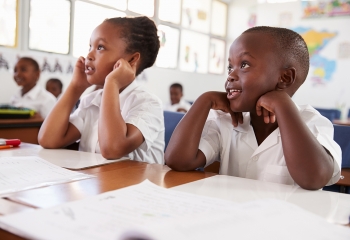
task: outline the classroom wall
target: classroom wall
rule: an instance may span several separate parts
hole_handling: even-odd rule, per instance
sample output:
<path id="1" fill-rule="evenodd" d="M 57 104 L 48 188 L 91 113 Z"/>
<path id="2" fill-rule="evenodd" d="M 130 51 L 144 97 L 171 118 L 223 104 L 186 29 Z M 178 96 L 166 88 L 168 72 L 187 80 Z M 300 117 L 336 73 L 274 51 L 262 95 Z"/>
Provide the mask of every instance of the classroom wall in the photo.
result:
<path id="1" fill-rule="evenodd" d="M 255 14 L 257 25 L 283 26 L 292 28 L 299 27 L 305 27 L 320 31 L 336 32 L 337 36 L 328 43 L 322 50 L 319 55 L 336 62 L 336 69 L 329 80 L 324 81 L 320 84 L 315 84 L 310 75 L 304 84 L 293 98 L 299 104 L 303 104 L 308 103 L 316 107 L 332 108 L 341 106 L 344 113 L 343 117 L 347 116 L 347 111 L 350 106 L 350 78 L 346 71 L 350 66 L 350 58 L 339 59 L 339 47 L 340 43 L 346 43 L 350 42 L 350 17 L 325 18 L 313 19 L 302 19 L 301 5 L 300 1 L 287 3 L 271 4 L 257 4 L 255 0 L 235 0 L 229 5 L 228 33 L 227 50 L 234 39 L 249 27 L 249 22 Z M 202 93 L 209 90 L 222 91 L 224 83 L 226 78 L 225 74 L 221 75 L 189 73 L 177 70 L 152 67 L 139 76 L 139 82 L 143 84 L 151 91 L 157 95 L 164 102 L 169 100 L 169 93 L 168 88 L 173 82 L 178 82 L 184 84 L 184 98 L 193 101 Z M 18 88 L 13 80 L 12 73 L 13 66 L 18 55 L 21 56 L 28 55 L 36 58 L 43 64 L 44 57 L 53 65 L 57 59 L 61 62 L 64 69 L 70 64 L 75 64 L 75 58 L 62 55 L 37 52 L 21 52 L 7 48 L 0 47 L 0 53 L 10 59 L 10 70 L 6 70 L 0 66 L 0 103 L 8 102 L 9 99 Z M 41 77 L 39 83 L 44 86 L 47 79 L 51 77 L 57 77 L 63 80 L 65 88 L 71 79 L 71 74 L 63 73 L 53 73 L 43 72 Z M 289 20 L 281 21 L 281 15 L 286 14 L 291 17 Z M 311 66 L 310 73 L 314 72 L 315 68 Z"/>

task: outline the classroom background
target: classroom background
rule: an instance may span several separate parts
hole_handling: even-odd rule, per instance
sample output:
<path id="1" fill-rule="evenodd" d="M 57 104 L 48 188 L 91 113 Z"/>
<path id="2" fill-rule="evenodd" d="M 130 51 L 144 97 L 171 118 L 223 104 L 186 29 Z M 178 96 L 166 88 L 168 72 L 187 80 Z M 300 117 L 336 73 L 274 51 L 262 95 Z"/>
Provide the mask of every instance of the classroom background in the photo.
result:
<path id="1" fill-rule="evenodd" d="M 318 108 L 336 108 L 342 111 L 341 119 L 347 118 L 350 105 L 350 78 L 348 72 L 350 65 L 350 1 L 252 0 L 93 0 L 0 0 L 0 103 L 7 103 L 11 97 L 18 89 L 13 79 L 13 67 L 19 57 L 28 56 L 35 58 L 42 68 L 39 84 L 45 86 L 46 81 L 52 77 L 61 79 L 65 89 L 71 79 L 73 67 L 78 56 L 86 56 L 89 46 L 88 40 L 93 29 L 106 18 L 118 16 L 134 16 L 145 15 L 151 17 L 159 28 L 161 47 L 155 66 L 143 72 L 137 80 L 158 96 L 164 103 L 169 100 L 168 87 L 175 82 L 180 82 L 184 87 L 184 98 L 192 102 L 203 92 L 211 90 L 223 91 L 226 77 L 227 54 L 230 44 L 246 29 L 254 26 L 265 25 L 290 28 L 300 33 L 308 44 L 311 62 L 309 74 L 305 83 L 293 98 L 297 104 L 309 104 Z"/>

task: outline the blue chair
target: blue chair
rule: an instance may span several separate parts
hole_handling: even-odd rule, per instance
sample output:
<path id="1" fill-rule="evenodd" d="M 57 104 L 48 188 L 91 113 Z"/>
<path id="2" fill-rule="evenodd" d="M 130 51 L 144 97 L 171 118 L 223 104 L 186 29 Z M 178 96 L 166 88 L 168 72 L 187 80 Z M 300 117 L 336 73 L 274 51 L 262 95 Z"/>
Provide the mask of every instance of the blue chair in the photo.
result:
<path id="1" fill-rule="evenodd" d="M 331 121 L 335 120 L 336 119 L 340 119 L 341 113 L 341 111 L 337 109 L 329 109 L 315 108 L 319 113 L 320 111 L 320 114 L 327 118 Z"/>
<path id="2" fill-rule="evenodd" d="M 172 134 L 175 128 L 184 115 L 184 113 L 167 111 L 163 111 L 164 115 L 165 133 L 165 147 L 164 151 L 166 149 Z"/>
<path id="3" fill-rule="evenodd" d="M 350 126 L 338 125 L 334 125 L 334 140 L 337 142 L 340 147 L 342 151 L 342 163 L 341 168 L 350 168 Z M 338 192 L 342 191 L 341 190 L 341 186 L 339 185 L 333 184 L 335 185 L 328 186 L 323 188 L 323 190 Z M 350 189 L 347 187 L 345 187 L 345 191 L 346 193 L 350 193 Z"/>

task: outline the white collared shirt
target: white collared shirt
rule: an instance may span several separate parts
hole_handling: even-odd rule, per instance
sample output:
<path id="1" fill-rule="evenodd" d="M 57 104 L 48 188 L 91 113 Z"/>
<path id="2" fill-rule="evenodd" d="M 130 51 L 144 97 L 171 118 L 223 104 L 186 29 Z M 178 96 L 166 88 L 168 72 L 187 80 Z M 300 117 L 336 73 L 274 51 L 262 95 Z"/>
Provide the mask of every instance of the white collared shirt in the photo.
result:
<path id="1" fill-rule="evenodd" d="M 44 118 L 47 116 L 54 106 L 57 100 L 55 96 L 37 84 L 32 89 L 22 96 L 21 90 L 14 95 L 10 100 L 10 104 L 16 107 L 22 107 L 32 109 L 39 113 Z"/>
<path id="2" fill-rule="evenodd" d="M 159 98 L 152 94 L 146 91 L 143 87 L 138 85 L 136 81 L 134 81 L 120 93 L 120 104 L 121 114 L 125 122 L 133 125 L 140 130 L 145 140 L 139 147 L 124 157 L 134 160 L 152 163 L 164 164 L 164 148 L 165 144 L 164 139 L 164 131 L 165 133 L 163 112 Z M 89 152 L 100 153 L 100 148 L 98 138 L 98 121 L 103 90 L 101 89 L 93 92 L 82 98 L 78 108 L 75 111 L 70 117 L 70 121 L 79 131 L 81 135 L 79 150 Z"/>
<path id="3" fill-rule="evenodd" d="M 217 160 L 221 162 L 220 167 L 220 174 L 230 175 L 238 177 L 254 179 L 268 182 L 272 182 L 291 185 L 296 185 L 289 172 L 284 157 L 279 127 L 276 129 L 258 146 L 253 128 L 250 124 L 250 113 L 244 113 L 244 122 L 236 127 L 233 127 L 230 115 L 219 111 L 211 111 L 203 130 L 199 148 L 204 153 L 207 162 L 206 166 Z M 307 126 L 322 146 L 330 152 L 334 160 L 334 168 L 332 177 L 326 185 L 331 185 L 337 182 L 340 177 L 341 155 L 341 150 L 339 146 L 333 139 L 334 128 L 331 122 L 320 114 L 308 104 L 303 106 L 297 106 L 302 118 Z"/>
<path id="4" fill-rule="evenodd" d="M 185 111 L 188 111 L 192 105 L 188 102 L 182 99 L 181 99 L 179 103 L 175 104 L 168 103 L 163 106 L 164 110 L 169 111 L 178 112 L 176 111 L 180 108 L 187 110 Z"/>

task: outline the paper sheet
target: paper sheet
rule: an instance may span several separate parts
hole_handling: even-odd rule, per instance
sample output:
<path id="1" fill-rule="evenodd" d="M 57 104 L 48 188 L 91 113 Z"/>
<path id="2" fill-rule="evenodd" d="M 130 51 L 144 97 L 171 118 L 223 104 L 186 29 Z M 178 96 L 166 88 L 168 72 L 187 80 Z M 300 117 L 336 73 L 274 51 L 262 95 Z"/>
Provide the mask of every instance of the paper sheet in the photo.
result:
<path id="1" fill-rule="evenodd" d="M 6 194 L 24 190 L 39 187 L 60 183 L 68 182 L 78 180 L 94 177 L 94 176 L 72 171 L 65 169 L 50 163 L 38 157 L 29 156 L 27 157 L 0 157 L 0 196 Z"/>
<path id="2" fill-rule="evenodd" d="M 235 204 L 229 201 L 190 194 L 162 188 L 147 181 L 140 184 L 51 208 L 38 210 L 31 212 L 26 212 L 0 217 L 0 227 L 23 237 L 37 239 L 128 239 L 135 237 L 139 239 L 272 239 L 350 239 L 350 230 L 344 227 L 333 225 L 321 218 L 305 211 L 294 205 L 275 200 L 264 200 L 242 204 Z"/>

